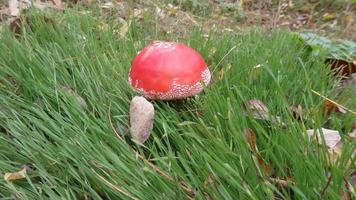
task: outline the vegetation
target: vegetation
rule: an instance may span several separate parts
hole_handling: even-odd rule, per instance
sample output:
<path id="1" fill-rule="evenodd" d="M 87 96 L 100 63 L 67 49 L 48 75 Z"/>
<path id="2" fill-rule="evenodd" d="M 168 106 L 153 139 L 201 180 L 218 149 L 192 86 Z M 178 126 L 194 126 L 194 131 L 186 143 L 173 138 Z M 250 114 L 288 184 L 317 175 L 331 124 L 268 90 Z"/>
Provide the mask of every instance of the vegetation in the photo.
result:
<path id="1" fill-rule="evenodd" d="M 328 199 L 353 198 L 356 194 L 348 187 L 355 170 L 355 144 L 347 135 L 353 128 L 354 114 L 325 113 L 324 99 L 313 91 L 333 99 L 337 95 L 334 91 L 339 81 L 326 63 L 327 52 L 322 49 L 316 54 L 306 45 L 297 34 L 282 30 L 267 31 L 262 29 L 254 29 L 249 32 L 211 32 L 205 35 L 200 28 L 190 29 L 186 35 L 162 33 L 158 27 L 131 19 L 129 25 L 118 26 L 110 19 L 99 20 L 101 13 L 93 11 L 90 15 L 73 8 L 62 13 L 32 9 L 19 22 L 15 33 L 5 26 L 0 34 L 0 74 L 1 78 L 0 97 L 0 175 L 25 170 L 16 174 L 21 178 L 0 179 L 0 198 L 9 199 L 186 199 Z M 199 95 L 184 100 L 170 101 L 152 101 L 156 110 L 153 133 L 148 141 L 142 145 L 131 140 L 128 131 L 128 114 L 130 101 L 135 94 L 127 80 L 131 61 L 139 51 L 153 39 L 183 42 L 199 51 L 207 61 L 213 74 L 212 83 Z M 330 157 L 326 146 L 308 138 L 305 130 L 322 128 L 339 130 L 343 143 L 342 153 L 335 158 Z M 270 119 L 277 115 L 279 120 L 257 119 L 246 110 L 246 104 L 252 99 L 259 99 L 268 106 Z M 303 107 L 301 115 L 297 119 L 291 105 Z M 355 108 L 348 100 L 345 107 Z M 342 94 L 350 99 L 353 92 Z"/>

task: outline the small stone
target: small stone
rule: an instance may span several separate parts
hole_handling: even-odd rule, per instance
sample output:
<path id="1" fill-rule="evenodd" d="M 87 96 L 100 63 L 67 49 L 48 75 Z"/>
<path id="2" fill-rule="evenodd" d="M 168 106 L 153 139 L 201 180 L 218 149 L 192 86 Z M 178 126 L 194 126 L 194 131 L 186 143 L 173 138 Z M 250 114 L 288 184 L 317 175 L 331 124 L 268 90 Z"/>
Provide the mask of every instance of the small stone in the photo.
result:
<path id="1" fill-rule="evenodd" d="M 154 108 L 152 104 L 143 97 L 139 96 L 135 96 L 132 100 L 130 106 L 130 129 L 133 140 L 134 139 L 141 143 L 143 143 L 148 139 L 153 128 L 154 118 Z"/>

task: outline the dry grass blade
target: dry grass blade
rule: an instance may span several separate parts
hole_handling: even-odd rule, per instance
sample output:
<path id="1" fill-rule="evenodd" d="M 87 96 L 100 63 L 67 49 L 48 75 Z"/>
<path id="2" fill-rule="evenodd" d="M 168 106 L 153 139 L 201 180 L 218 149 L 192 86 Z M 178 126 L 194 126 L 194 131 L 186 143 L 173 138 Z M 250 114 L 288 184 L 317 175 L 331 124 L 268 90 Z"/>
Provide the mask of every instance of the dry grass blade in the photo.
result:
<path id="1" fill-rule="evenodd" d="M 132 149 L 132 151 L 137 155 L 135 156 L 143 161 L 153 169 L 153 170 L 166 179 L 170 181 L 171 181 L 175 180 L 169 175 L 163 171 L 158 168 L 158 167 L 148 160 L 138 153 L 136 150 Z M 122 142 L 126 143 L 126 142 L 120 135 L 115 128 L 112 122 L 111 113 L 111 101 L 109 104 L 108 115 L 110 124 L 115 134 Z M 195 196 L 195 190 L 189 187 L 187 183 L 183 182 L 180 182 L 180 187 L 191 197 Z"/>
<path id="2" fill-rule="evenodd" d="M 313 93 L 323 98 L 339 107 L 355 115 L 356 115 L 356 112 L 351 110 L 352 109 L 349 109 L 342 105 L 336 102 L 321 94 L 313 90 L 311 90 Z"/>
<path id="3" fill-rule="evenodd" d="M 238 47 L 238 45 L 236 45 L 232 47 L 222 58 L 217 64 L 213 70 L 212 73 L 214 73 L 217 68 L 221 63 L 232 51 Z"/>
<path id="4" fill-rule="evenodd" d="M 97 173 L 94 169 L 91 169 L 93 173 L 97 176 L 102 180 L 109 186 L 113 189 L 123 194 L 131 199 L 135 200 L 139 200 L 139 199 L 133 196 L 127 192 L 125 191 L 121 188 L 111 183 L 103 177 Z"/>
<path id="5" fill-rule="evenodd" d="M 23 169 L 17 172 L 9 173 L 5 173 L 4 178 L 5 181 L 14 181 L 18 180 L 25 179 L 27 175 L 27 172 L 26 168 L 23 168 Z"/>

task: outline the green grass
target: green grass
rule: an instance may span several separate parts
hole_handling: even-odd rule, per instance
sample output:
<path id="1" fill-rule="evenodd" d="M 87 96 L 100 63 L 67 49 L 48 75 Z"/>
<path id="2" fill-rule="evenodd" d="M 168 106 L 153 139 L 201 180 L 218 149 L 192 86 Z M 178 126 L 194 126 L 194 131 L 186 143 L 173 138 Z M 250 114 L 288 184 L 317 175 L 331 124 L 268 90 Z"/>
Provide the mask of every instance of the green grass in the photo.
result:
<path id="1" fill-rule="evenodd" d="M 344 154 L 334 166 L 328 161 L 326 150 L 307 140 L 304 129 L 325 126 L 326 117 L 322 113 L 322 99 L 311 92 L 311 89 L 332 97 L 332 89 L 336 83 L 331 77 L 328 67 L 324 63 L 324 54 L 316 57 L 309 53 L 295 35 L 282 30 L 271 33 L 259 30 L 243 34 L 210 34 L 208 38 L 204 37 L 199 30 L 192 30 L 190 36 L 181 38 L 174 34 L 159 35 L 155 27 L 142 27 L 133 22 L 126 37 L 122 38 L 115 34 L 110 25 L 107 31 L 100 30 L 97 18 L 79 14 L 75 11 L 68 10 L 63 14 L 29 12 L 20 37 L 16 38 L 9 30 L 4 29 L 0 36 L 0 73 L 1 79 L 0 102 L 0 175 L 21 170 L 23 163 L 33 168 L 27 179 L 9 183 L 0 178 L 0 197 L 6 199 L 16 198 L 23 199 L 129 199 L 129 196 L 141 199 L 188 199 L 187 195 L 178 184 L 183 181 L 196 190 L 196 199 L 271 199 L 277 194 L 284 199 L 318 199 L 328 181 L 327 172 L 332 173 L 332 184 L 325 190 L 324 199 L 338 199 L 344 186 L 343 180 L 356 165 L 346 165 L 355 146 L 345 140 Z M 147 37 L 155 39 L 168 39 L 186 43 L 196 49 L 209 61 L 213 76 L 212 84 L 196 97 L 174 102 L 153 101 L 156 112 L 154 129 L 150 139 L 142 147 L 128 140 L 126 144 L 118 139 L 111 126 L 110 117 L 115 127 L 128 127 L 128 113 L 130 100 L 135 94 L 127 80 L 130 63 L 138 51 L 148 44 Z M 261 154 L 273 170 L 273 178 L 290 177 L 295 184 L 286 189 L 270 183 L 252 154 L 242 131 L 248 127 L 253 129 L 257 138 L 257 144 Z M 243 104 L 254 97 L 268 104 L 272 114 L 280 116 L 287 128 L 257 120 L 244 114 Z M 166 180 L 136 156 L 133 149 L 151 161 L 161 170 L 173 177 L 173 181 Z M 288 106 L 302 104 L 306 111 L 306 121 L 302 123 L 294 119 Z M 351 127 L 350 123 L 345 127 L 337 126 L 343 121 L 353 121 L 353 115 L 345 115 L 343 119 L 335 118 L 329 128 L 339 128 L 344 138 Z M 70 87 L 84 98 L 89 108 L 85 109 L 62 87 Z M 262 65 L 255 81 L 252 76 L 253 66 Z M 48 18 L 54 18 L 54 23 L 44 19 L 45 13 Z M 221 69 L 225 72 L 222 79 L 218 79 Z"/>

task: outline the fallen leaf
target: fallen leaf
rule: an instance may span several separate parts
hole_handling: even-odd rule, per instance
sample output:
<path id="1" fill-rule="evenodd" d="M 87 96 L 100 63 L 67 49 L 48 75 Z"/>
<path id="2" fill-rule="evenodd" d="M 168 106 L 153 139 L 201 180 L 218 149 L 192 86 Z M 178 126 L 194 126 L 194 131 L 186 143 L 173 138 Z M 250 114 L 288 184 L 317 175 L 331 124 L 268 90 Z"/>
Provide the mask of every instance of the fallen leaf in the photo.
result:
<path id="1" fill-rule="evenodd" d="M 330 162 L 335 164 L 337 160 L 342 154 L 343 143 L 340 140 L 333 148 L 329 148 L 328 150 L 329 160 L 332 161 Z"/>
<path id="2" fill-rule="evenodd" d="M 323 141 L 322 136 L 324 137 L 325 143 L 327 147 L 332 149 L 333 148 L 335 147 L 337 143 L 341 141 L 341 137 L 338 131 L 336 130 L 321 128 L 321 133 L 319 129 L 309 129 L 307 130 L 307 134 L 310 140 L 314 135 L 319 144 L 323 144 Z"/>
<path id="3" fill-rule="evenodd" d="M 218 79 L 219 80 L 223 79 L 225 72 L 224 68 L 221 68 L 221 69 L 218 73 L 219 76 Z"/>
<path id="4" fill-rule="evenodd" d="M 213 174 L 209 174 L 207 178 L 205 179 L 204 184 L 203 182 L 204 187 L 210 187 L 214 185 L 215 183 L 215 179 Z"/>
<path id="5" fill-rule="evenodd" d="M 289 107 L 291 108 L 290 109 L 292 113 L 294 118 L 299 120 L 303 120 L 303 109 L 301 105 L 296 105 L 298 106 L 293 105 Z"/>
<path id="6" fill-rule="evenodd" d="M 167 13 L 172 16 L 175 16 L 179 10 L 179 7 L 175 6 L 173 6 L 173 5 L 169 3 L 167 9 Z"/>
<path id="7" fill-rule="evenodd" d="M 337 160 L 342 154 L 343 142 L 342 144 L 341 137 L 338 131 L 329 129 L 321 128 L 321 133 L 319 130 L 311 129 L 307 130 L 307 134 L 310 140 L 311 139 L 312 139 L 314 135 L 319 144 L 323 144 L 323 142 L 322 135 L 325 141 L 325 145 L 327 146 L 328 150 L 329 159 L 331 163 L 335 164 Z"/>
<path id="8" fill-rule="evenodd" d="M 279 124 L 283 127 L 287 127 L 287 125 L 286 124 L 282 122 L 281 118 L 278 116 L 276 116 L 270 115 L 269 110 L 265 104 L 261 101 L 256 99 L 251 99 L 253 100 L 248 101 L 246 105 L 246 108 L 249 113 L 251 113 L 254 118 L 254 119 L 263 120 L 269 121 L 273 123 Z"/>
<path id="9" fill-rule="evenodd" d="M 245 128 L 247 129 L 244 129 L 245 138 L 248 142 L 250 147 L 253 151 L 257 151 L 256 141 L 254 132 L 249 128 Z"/>
<path id="10" fill-rule="evenodd" d="M 326 99 L 325 99 L 323 104 L 324 114 L 327 115 L 328 115 L 334 112 L 337 113 L 347 113 L 345 112 L 347 111 L 338 105 L 334 103 L 333 102 Z"/>
<path id="11" fill-rule="evenodd" d="M 152 104 L 143 97 L 139 96 L 135 96 L 132 100 L 130 106 L 130 114 L 129 112 L 130 120 L 130 128 L 131 134 L 133 138 L 134 139 L 141 143 L 143 143 L 148 139 L 153 128 L 154 118 L 154 108 Z"/>
<path id="12" fill-rule="evenodd" d="M 326 58 L 326 63 L 330 65 L 332 70 L 336 73 L 334 74 L 340 75 L 344 79 L 348 77 L 350 77 L 351 74 L 356 73 L 356 62 L 355 60 L 351 61 L 349 61 L 338 59 L 332 58 L 328 58 L 327 60 Z"/>
<path id="13" fill-rule="evenodd" d="M 27 175 L 27 168 L 24 167 L 24 168 L 17 172 L 9 173 L 5 173 L 4 178 L 5 181 L 14 181 L 18 180 L 25 179 Z"/>
<path id="14" fill-rule="evenodd" d="M 52 0 L 54 4 L 56 9 L 58 10 L 62 10 L 60 11 L 64 10 L 64 8 L 63 4 L 61 0 Z"/>
<path id="15" fill-rule="evenodd" d="M 144 18 L 143 13 L 143 11 L 141 9 L 135 8 L 133 12 L 133 16 L 137 19 L 140 20 Z"/>
<path id="16" fill-rule="evenodd" d="M 263 158 L 260 154 L 256 143 L 256 137 L 254 133 L 250 128 L 245 128 L 247 129 L 244 129 L 245 138 L 247 141 L 254 157 L 257 159 L 259 166 L 263 168 L 263 173 L 267 174 L 271 174 L 272 170 L 271 171 L 271 166 L 267 163 L 265 162 Z"/>
<path id="17" fill-rule="evenodd" d="M 260 64 L 257 65 L 252 68 L 252 80 L 256 80 L 258 77 L 260 70 L 260 68 L 263 66 Z"/>
<path id="18" fill-rule="evenodd" d="M 269 119 L 269 110 L 265 104 L 261 101 L 256 99 L 251 99 L 253 100 L 248 101 L 246 107 L 248 111 L 252 113 L 253 117 L 257 119 L 265 119 L 263 120 Z"/>
<path id="19" fill-rule="evenodd" d="M 8 1 L 9 7 L 9 11 L 11 16 L 18 17 L 20 15 L 20 11 L 19 7 L 20 5 L 19 0 L 10 0 Z"/>

